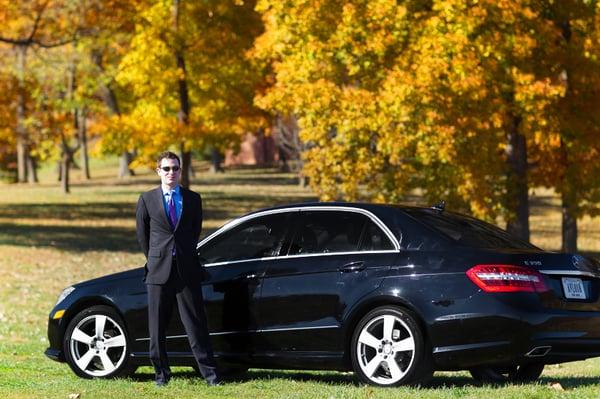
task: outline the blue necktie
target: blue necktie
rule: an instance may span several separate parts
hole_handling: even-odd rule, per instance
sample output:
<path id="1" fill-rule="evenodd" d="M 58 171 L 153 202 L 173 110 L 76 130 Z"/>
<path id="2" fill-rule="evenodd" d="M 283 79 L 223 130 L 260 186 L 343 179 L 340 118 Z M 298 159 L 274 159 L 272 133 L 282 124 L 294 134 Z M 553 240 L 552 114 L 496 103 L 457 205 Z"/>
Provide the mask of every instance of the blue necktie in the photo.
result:
<path id="1" fill-rule="evenodd" d="M 174 192 L 172 192 L 169 198 L 168 204 L 168 211 L 171 224 L 171 225 L 174 230 L 177 224 L 177 215 L 173 198 L 174 194 Z"/>

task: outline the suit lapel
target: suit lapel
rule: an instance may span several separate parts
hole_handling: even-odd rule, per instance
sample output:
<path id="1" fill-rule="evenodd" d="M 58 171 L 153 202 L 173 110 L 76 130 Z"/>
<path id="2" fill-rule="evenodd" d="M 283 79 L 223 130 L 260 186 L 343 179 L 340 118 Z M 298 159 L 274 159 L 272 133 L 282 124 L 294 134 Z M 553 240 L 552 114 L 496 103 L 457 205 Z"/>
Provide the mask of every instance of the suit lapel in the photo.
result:
<path id="1" fill-rule="evenodd" d="M 155 191 L 154 197 L 155 203 L 155 205 L 159 211 L 160 215 L 162 215 L 161 218 L 162 223 L 166 225 L 169 229 L 171 229 L 171 225 L 168 219 L 167 218 L 163 201 L 163 195 L 162 188 L 159 186 Z"/>

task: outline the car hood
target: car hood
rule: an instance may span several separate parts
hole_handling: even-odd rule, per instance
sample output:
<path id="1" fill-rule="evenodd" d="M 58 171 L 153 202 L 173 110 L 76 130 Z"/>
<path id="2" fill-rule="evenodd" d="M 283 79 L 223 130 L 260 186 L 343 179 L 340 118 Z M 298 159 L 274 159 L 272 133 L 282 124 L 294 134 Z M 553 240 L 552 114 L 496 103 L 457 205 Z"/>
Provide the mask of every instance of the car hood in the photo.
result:
<path id="1" fill-rule="evenodd" d="M 107 275 L 92 279 L 76 283 L 77 284 L 72 285 L 76 288 L 78 288 L 98 284 L 102 284 L 111 281 L 121 280 L 128 279 L 143 279 L 144 273 L 144 267 L 139 267 L 139 268 L 127 270 L 125 271 Z"/>

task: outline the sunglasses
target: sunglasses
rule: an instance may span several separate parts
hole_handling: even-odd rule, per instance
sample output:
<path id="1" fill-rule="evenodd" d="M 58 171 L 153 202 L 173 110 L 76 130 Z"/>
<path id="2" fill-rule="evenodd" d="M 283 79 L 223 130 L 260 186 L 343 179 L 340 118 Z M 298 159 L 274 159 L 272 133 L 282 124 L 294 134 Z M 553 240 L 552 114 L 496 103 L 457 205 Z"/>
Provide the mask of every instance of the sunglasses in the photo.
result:
<path id="1" fill-rule="evenodd" d="M 164 172 L 168 172 L 172 170 L 173 172 L 177 172 L 181 169 L 180 168 L 179 166 L 168 167 L 170 166 L 166 166 L 164 167 L 160 167 Z"/>

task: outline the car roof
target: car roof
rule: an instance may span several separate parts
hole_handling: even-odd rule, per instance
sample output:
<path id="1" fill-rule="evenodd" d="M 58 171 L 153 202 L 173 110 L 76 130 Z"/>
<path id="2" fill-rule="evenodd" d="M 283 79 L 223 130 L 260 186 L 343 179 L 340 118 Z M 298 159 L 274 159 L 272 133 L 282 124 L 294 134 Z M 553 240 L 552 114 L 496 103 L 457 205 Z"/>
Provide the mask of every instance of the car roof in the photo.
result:
<path id="1" fill-rule="evenodd" d="M 422 207 L 415 207 L 399 205 L 373 203 L 351 202 L 336 201 L 330 202 L 320 202 L 312 201 L 310 202 L 295 203 L 275 206 L 254 211 L 248 214 L 249 215 L 256 213 L 274 210 L 279 210 L 303 208 L 329 208 L 333 207 L 348 208 L 356 208 L 373 211 L 388 209 L 429 209 Z"/>

